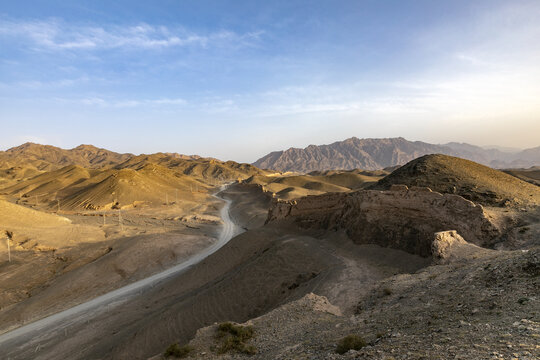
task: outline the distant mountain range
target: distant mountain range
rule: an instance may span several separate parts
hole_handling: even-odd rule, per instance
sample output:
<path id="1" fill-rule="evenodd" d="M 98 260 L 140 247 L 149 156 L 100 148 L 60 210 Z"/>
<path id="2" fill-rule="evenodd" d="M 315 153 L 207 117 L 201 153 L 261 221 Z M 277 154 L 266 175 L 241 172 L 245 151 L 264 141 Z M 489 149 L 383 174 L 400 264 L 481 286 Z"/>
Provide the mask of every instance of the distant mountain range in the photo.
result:
<path id="1" fill-rule="evenodd" d="M 344 169 L 348 170 L 358 168 L 368 170 L 373 170 L 402 165 L 418 157 L 429 154 L 444 154 L 471 160 L 495 168 L 520 168 L 540 165 L 540 146 L 517 152 L 506 152 L 496 149 L 485 149 L 481 147 L 463 143 L 431 144 L 419 141 L 409 141 L 403 138 L 363 139 L 353 137 L 343 141 L 339 141 L 328 145 L 310 145 L 304 149 L 296 148 L 273 152 L 257 160 L 253 165 L 263 169 L 270 169 L 282 171 L 308 172 L 335 169 Z"/>

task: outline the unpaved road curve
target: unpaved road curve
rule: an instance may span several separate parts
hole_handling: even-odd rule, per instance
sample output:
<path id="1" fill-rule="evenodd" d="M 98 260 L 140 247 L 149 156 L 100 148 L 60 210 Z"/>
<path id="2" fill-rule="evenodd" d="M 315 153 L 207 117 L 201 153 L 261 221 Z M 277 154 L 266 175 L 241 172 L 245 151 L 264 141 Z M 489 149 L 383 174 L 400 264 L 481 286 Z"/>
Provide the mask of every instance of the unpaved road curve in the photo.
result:
<path id="1" fill-rule="evenodd" d="M 224 201 L 224 205 L 220 212 L 223 223 L 218 239 L 214 244 L 185 261 L 162 272 L 128 285 L 66 310 L 20 327 L 0 335 L 0 353 L 3 359 L 9 359 L 28 358 L 28 346 L 35 347 L 35 352 L 39 351 L 40 341 L 48 339 L 56 333 L 61 333 L 70 326 L 76 323 L 83 323 L 104 311 L 109 311 L 132 297 L 136 296 L 174 275 L 178 275 L 190 267 L 198 263 L 218 250 L 232 238 L 243 231 L 231 220 L 229 212 L 232 201 L 221 197 L 217 194 L 215 196 Z"/>

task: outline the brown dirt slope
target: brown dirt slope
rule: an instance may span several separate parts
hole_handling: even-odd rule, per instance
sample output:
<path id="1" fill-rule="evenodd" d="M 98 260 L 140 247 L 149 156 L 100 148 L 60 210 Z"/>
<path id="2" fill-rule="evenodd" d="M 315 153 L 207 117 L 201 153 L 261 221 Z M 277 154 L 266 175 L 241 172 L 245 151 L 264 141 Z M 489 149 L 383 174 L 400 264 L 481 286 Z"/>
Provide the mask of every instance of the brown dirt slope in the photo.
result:
<path id="1" fill-rule="evenodd" d="M 69 220 L 63 217 L 31 209 L 2 200 L 0 200 L 0 230 L 4 229 L 11 230 L 12 227 L 21 227 L 28 226 L 28 224 L 32 224 L 34 226 L 38 226 L 55 227 L 63 225 L 70 224 Z M 0 232 L 0 236 L 4 236 L 4 234 Z"/>
<path id="2" fill-rule="evenodd" d="M 62 190 L 75 185 L 94 176 L 100 172 L 99 170 L 86 169 L 76 165 L 71 165 L 60 169 L 48 172 L 45 172 L 31 178 L 20 181 L 17 184 L 3 188 L 2 193 L 16 196 L 44 196 L 47 198 L 54 198 L 57 193 L 62 191 Z M 44 201 L 44 199 L 39 200 Z"/>
<path id="3" fill-rule="evenodd" d="M 92 210 L 96 209 L 109 208 L 117 203 L 119 207 L 123 207 L 140 203 L 149 203 L 156 205 L 176 201 L 177 190 L 179 199 L 186 200 L 194 200 L 193 192 L 207 191 L 209 187 L 195 179 L 154 164 L 147 164 L 138 170 L 130 169 L 124 169 L 118 170 L 112 169 L 104 171 L 76 185 L 78 190 L 62 199 L 62 210 L 82 208 Z"/>
<path id="4" fill-rule="evenodd" d="M 540 188 L 505 173 L 471 161 L 441 154 L 434 154 L 420 157 L 399 168 L 373 185 L 371 189 L 388 189 L 395 184 L 404 184 L 408 186 L 417 186 L 428 187 L 437 192 L 458 194 L 469 200 L 477 202 L 481 204 L 494 206 L 517 205 L 540 205 Z"/>

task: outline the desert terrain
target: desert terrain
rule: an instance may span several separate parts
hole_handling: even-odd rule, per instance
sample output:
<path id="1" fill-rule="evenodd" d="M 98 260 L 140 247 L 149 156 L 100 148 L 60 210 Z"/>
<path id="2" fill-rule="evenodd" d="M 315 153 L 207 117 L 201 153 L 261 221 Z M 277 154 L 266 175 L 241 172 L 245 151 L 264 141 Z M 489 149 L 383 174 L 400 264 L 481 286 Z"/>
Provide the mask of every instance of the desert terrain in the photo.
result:
<path id="1" fill-rule="evenodd" d="M 390 359 L 503 358 L 534 359 L 540 356 L 539 240 L 540 232 L 540 188 L 534 182 L 534 169 L 497 170 L 468 160 L 441 154 L 416 157 L 402 166 L 377 170 L 320 170 L 308 172 L 281 172 L 228 161 L 165 153 L 146 155 L 119 154 L 90 146 L 66 150 L 32 143 L 0 153 L 0 229 L 4 237 L 0 247 L 0 349 L 6 359 L 158 359 L 167 358 L 234 359 L 340 359 L 357 358 Z"/>

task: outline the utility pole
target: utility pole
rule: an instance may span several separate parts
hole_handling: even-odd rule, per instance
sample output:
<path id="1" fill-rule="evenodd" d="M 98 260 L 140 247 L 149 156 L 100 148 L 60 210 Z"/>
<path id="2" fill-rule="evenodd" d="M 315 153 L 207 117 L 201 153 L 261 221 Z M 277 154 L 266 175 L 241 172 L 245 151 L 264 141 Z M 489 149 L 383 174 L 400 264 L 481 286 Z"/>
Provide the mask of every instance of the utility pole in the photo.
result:
<path id="1" fill-rule="evenodd" d="M 11 262 L 10 247 L 10 241 L 13 235 L 11 234 L 13 233 L 7 230 L 6 229 L 5 233 L 7 241 L 8 253 L 8 262 Z"/>
<path id="2" fill-rule="evenodd" d="M 11 262 L 10 249 L 10 241 L 9 237 L 6 236 L 8 251 L 8 262 Z"/>
<path id="3" fill-rule="evenodd" d="M 103 226 L 107 225 L 106 224 L 106 215 L 107 214 L 103 213 Z"/>
<path id="4" fill-rule="evenodd" d="M 123 229 L 122 218 L 121 213 L 121 209 L 119 209 L 118 212 L 118 218 L 119 224 L 121 228 L 121 231 L 125 230 Z"/>

